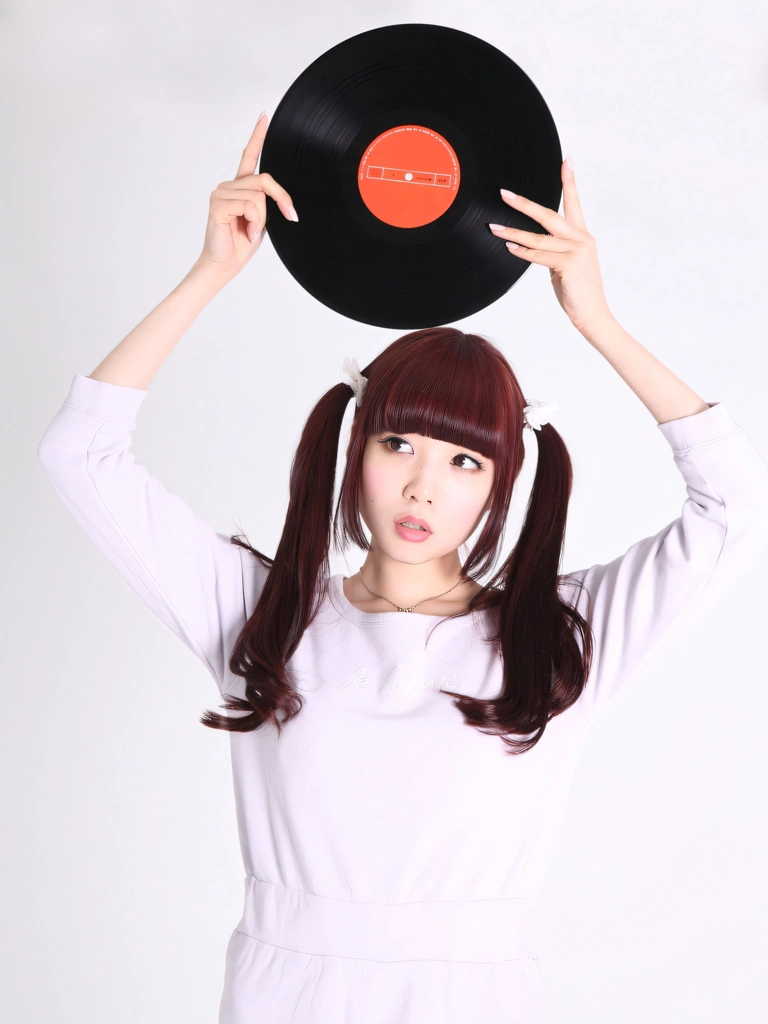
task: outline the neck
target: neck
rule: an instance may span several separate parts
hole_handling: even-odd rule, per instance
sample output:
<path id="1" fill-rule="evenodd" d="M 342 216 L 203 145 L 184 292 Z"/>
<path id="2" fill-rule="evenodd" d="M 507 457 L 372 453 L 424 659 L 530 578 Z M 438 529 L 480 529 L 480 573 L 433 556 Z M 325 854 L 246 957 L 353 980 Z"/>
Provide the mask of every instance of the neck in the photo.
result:
<path id="1" fill-rule="evenodd" d="M 366 594 L 365 585 L 377 594 L 402 607 L 411 607 L 417 603 L 444 593 L 455 587 L 447 598 L 456 598 L 463 594 L 468 585 L 460 581 L 461 565 L 457 551 L 422 563 L 406 563 L 388 556 L 372 546 L 360 570 L 364 583 L 360 589 Z"/>

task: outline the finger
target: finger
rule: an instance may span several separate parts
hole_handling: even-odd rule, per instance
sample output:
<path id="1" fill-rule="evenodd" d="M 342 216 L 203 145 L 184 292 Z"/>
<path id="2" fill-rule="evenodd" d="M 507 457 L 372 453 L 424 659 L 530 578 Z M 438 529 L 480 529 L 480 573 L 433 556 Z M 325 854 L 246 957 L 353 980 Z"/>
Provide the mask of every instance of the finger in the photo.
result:
<path id="1" fill-rule="evenodd" d="M 254 174 L 268 125 L 268 118 L 265 111 L 260 117 L 244 150 L 239 163 L 236 178 Z"/>
<path id="2" fill-rule="evenodd" d="M 277 183 L 271 175 L 265 172 L 255 175 L 248 175 L 230 182 L 220 182 L 213 194 L 212 198 L 217 196 L 223 198 L 239 198 L 241 194 L 256 194 L 261 196 L 268 195 L 279 205 L 284 216 L 290 220 L 298 220 L 298 214 L 294 218 L 295 211 L 290 193 Z"/>
<path id="3" fill-rule="evenodd" d="M 222 199 L 216 211 L 214 218 L 218 224 L 223 226 L 228 224 L 237 217 L 244 217 L 246 220 L 258 223 L 261 219 L 262 213 L 253 201 L 240 199 Z"/>
<path id="4" fill-rule="evenodd" d="M 265 204 L 265 194 L 262 190 L 244 187 L 232 187 L 228 188 L 219 186 L 211 193 L 211 198 L 243 200 L 249 199 L 257 203 Z M 249 180 L 253 181 L 252 175 Z"/>
<path id="5" fill-rule="evenodd" d="M 577 191 L 573 169 L 568 164 L 567 159 L 563 161 L 561 169 L 563 189 L 564 214 L 567 221 L 575 227 L 586 231 L 586 227 Z"/>
<path id="6" fill-rule="evenodd" d="M 257 204 L 250 200 L 244 202 L 243 214 L 242 215 L 249 224 L 259 226 L 264 218 L 264 213 Z M 248 227 L 245 228 L 248 232 Z"/>
<path id="7" fill-rule="evenodd" d="M 559 253 L 555 253 L 538 250 L 519 245 L 515 248 L 509 249 L 513 256 L 517 256 L 530 262 L 549 267 L 551 270 L 556 269 L 560 263 L 561 257 Z M 506 242 L 507 248 L 517 243 Z"/>
<path id="8" fill-rule="evenodd" d="M 511 240 L 530 248 L 556 252 L 567 252 L 573 248 L 573 240 L 534 233 L 515 228 L 489 224 L 489 227 L 495 236 L 503 240 Z"/>
<path id="9" fill-rule="evenodd" d="M 562 216 L 549 208 L 536 203 L 520 195 L 514 195 L 506 190 L 500 190 L 504 201 L 509 205 L 530 217 L 542 225 L 552 235 L 564 238 L 576 239 L 578 235 L 578 229 L 572 225 Z"/>
<path id="10" fill-rule="evenodd" d="M 288 191 L 276 182 L 274 178 L 267 172 L 263 172 L 255 176 L 254 181 L 260 190 L 265 194 L 271 197 L 280 207 L 285 216 L 298 222 L 298 217 L 292 203 L 292 199 Z"/>
<path id="11" fill-rule="evenodd" d="M 223 181 L 217 184 L 217 190 L 244 191 L 249 191 L 260 190 L 259 181 L 260 175 L 249 175 L 229 181 Z"/>

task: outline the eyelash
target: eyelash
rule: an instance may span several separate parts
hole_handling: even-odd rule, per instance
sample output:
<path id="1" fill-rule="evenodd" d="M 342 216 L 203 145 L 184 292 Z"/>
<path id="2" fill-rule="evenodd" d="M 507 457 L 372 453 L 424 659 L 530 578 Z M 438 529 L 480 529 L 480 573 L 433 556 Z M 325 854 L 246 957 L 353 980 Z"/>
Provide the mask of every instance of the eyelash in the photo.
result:
<path id="1" fill-rule="evenodd" d="M 473 469 L 466 469 L 461 467 L 457 467 L 463 472 L 472 474 L 481 471 L 485 468 L 482 462 L 467 454 L 463 453 L 455 457 L 469 459 L 475 463 L 477 468 Z M 385 444 L 389 446 L 390 442 L 394 441 L 409 444 L 405 439 L 393 435 L 383 439 L 379 439 L 379 443 Z M 390 447 L 389 450 L 396 454 L 409 454 L 407 453 L 397 452 Z"/>

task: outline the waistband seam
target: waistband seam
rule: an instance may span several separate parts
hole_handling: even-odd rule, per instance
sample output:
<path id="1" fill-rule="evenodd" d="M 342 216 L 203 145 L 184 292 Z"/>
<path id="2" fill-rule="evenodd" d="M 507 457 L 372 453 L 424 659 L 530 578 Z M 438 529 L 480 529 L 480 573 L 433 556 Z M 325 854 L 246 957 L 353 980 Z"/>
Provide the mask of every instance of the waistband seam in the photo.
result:
<path id="1" fill-rule="evenodd" d="M 505 896 L 476 899 L 422 900 L 395 902 L 374 902 L 351 900 L 347 900 L 341 897 L 334 897 L 293 888 L 251 875 L 245 875 L 245 879 L 251 878 L 261 883 L 285 890 L 290 893 L 297 893 L 319 899 L 334 901 L 352 906 L 371 907 L 397 907 L 416 906 L 424 904 L 439 904 L 444 905 L 462 903 L 495 903 L 514 900 L 535 905 L 539 900 L 518 896 Z"/>
<path id="2" fill-rule="evenodd" d="M 449 964 L 497 964 L 512 963 L 522 960 L 537 960 L 539 953 L 534 957 L 523 955 L 518 957 L 482 960 L 462 960 L 433 957 L 410 957 L 399 960 L 381 960 L 369 957 L 354 956 L 328 953 L 310 952 L 285 946 L 261 938 L 244 931 L 240 927 L 236 927 L 235 932 L 253 941 L 259 942 L 272 947 L 305 956 L 332 958 L 343 960 L 359 960 L 376 964 L 435 962 Z"/>
<path id="3" fill-rule="evenodd" d="M 292 952 L 372 962 L 403 962 L 416 961 L 494 963 L 498 964 L 533 958 L 537 953 L 535 913 L 537 901 L 522 897 L 499 897 L 487 899 L 418 900 L 396 903 L 361 902 L 320 895 L 263 880 L 254 875 L 246 875 L 243 914 L 235 930 L 256 941 Z"/>

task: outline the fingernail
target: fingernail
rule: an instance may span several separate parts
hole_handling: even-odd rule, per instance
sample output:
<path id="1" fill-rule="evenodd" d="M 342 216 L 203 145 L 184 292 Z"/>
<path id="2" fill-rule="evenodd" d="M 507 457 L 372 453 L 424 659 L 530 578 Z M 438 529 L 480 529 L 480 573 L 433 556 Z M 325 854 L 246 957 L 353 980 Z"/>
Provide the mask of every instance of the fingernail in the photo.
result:
<path id="1" fill-rule="evenodd" d="M 291 205 L 287 208 L 291 218 L 294 222 L 298 222 L 299 218 L 293 205 Z"/>
<path id="2" fill-rule="evenodd" d="M 262 119 L 266 113 L 266 110 L 263 110 L 257 119 L 256 125 L 257 124 L 262 120 Z"/>
<path id="3" fill-rule="evenodd" d="M 570 170 L 573 172 L 573 164 L 571 158 L 569 154 L 566 154 L 565 160 Z"/>
<path id="4" fill-rule="evenodd" d="M 519 244 L 518 243 L 510 242 L 509 241 L 505 243 L 506 247 L 511 250 L 519 248 Z"/>
<path id="5" fill-rule="evenodd" d="M 504 226 L 499 224 L 489 223 L 488 227 L 492 230 L 505 230 Z"/>
<path id="6" fill-rule="evenodd" d="M 517 198 L 517 195 L 513 192 L 509 190 L 504 189 L 500 189 L 500 192 L 503 197 L 512 199 Z"/>

